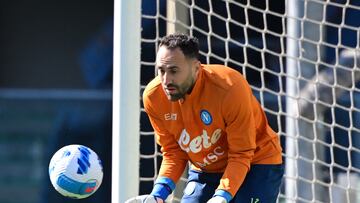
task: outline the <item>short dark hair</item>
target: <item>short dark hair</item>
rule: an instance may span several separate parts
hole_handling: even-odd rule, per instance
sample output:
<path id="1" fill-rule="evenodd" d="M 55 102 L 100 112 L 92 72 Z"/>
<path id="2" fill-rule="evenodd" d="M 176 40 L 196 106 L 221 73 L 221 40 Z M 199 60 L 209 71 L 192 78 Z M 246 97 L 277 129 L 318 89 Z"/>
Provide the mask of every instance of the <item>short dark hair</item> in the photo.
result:
<path id="1" fill-rule="evenodd" d="M 199 43 L 197 38 L 185 34 L 179 33 L 174 33 L 176 34 L 171 34 L 164 37 L 160 39 L 160 42 L 159 47 L 164 46 L 168 48 L 169 49 L 175 49 L 175 48 L 179 47 L 185 56 L 185 57 L 190 58 L 194 58 L 198 59 L 199 55 Z"/>

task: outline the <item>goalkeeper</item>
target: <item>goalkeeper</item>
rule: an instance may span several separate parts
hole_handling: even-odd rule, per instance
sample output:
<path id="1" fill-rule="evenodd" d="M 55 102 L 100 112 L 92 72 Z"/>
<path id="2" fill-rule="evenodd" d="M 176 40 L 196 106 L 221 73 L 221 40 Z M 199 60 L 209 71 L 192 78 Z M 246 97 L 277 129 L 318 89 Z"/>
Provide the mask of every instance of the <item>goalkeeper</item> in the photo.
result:
<path id="1" fill-rule="evenodd" d="M 261 203 L 269 203 L 276 202 L 284 170 L 282 162 L 281 149 L 278 136 L 269 126 L 264 112 L 254 96 L 249 85 L 239 72 L 222 65 L 202 65 L 198 59 L 199 47 L 197 39 L 183 34 L 172 34 L 161 39 L 156 58 L 156 67 L 159 75 L 147 85 L 143 95 L 144 106 L 155 132 L 157 142 L 161 147 L 163 158 L 158 177 L 155 183 L 151 194 L 139 196 L 128 200 L 127 203 L 144 202 L 150 203 L 163 202 L 174 189 L 188 162 L 191 163 L 188 180 L 181 202 L 186 203 L 238 203 L 242 202 Z"/>

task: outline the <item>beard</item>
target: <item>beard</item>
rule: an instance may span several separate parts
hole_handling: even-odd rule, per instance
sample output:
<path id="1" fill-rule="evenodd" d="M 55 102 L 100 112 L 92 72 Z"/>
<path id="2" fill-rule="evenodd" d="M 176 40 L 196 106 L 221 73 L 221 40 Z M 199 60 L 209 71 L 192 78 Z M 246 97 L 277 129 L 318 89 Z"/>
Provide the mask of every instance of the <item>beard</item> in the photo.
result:
<path id="1" fill-rule="evenodd" d="M 187 78 L 186 81 L 179 85 L 173 84 L 172 83 L 168 84 L 165 88 L 168 88 L 175 89 L 175 91 L 173 93 L 169 92 L 165 89 L 164 89 L 168 99 L 171 101 L 176 101 L 180 99 L 185 99 L 185 95 L 190 93 L 195 83 L 195 79 L 191 76 Z"/>

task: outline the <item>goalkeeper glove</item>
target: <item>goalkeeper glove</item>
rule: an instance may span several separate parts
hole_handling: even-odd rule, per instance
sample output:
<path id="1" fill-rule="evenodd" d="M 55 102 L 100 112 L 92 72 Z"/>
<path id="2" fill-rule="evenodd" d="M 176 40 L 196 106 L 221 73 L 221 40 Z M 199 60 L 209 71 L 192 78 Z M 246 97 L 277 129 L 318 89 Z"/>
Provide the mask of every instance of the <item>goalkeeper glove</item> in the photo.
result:
<path id="1" fill-rule="evenodd" d="M 220 189 L 218 189 L 213 196 L 207 203 L 226 203 L 230 202 L 233 197 L 232 196 L 230 193 L 224 190 Z"/>
<path id="2" fill-rule="evenodd" d="M 219 196 L 216 196 L 212 197 L 209 201 L 208 199 L 207 203 L 227 203 L 227 200 L 223 197 Z"/>
<path id="3" fill-rule="evenodd" d="M 150 195 L 140 195 L 142 196 L 137 196 L 129 199 L 124 202 L 126 203 L 164 203 L 164 201 L 160 198 Z"/>

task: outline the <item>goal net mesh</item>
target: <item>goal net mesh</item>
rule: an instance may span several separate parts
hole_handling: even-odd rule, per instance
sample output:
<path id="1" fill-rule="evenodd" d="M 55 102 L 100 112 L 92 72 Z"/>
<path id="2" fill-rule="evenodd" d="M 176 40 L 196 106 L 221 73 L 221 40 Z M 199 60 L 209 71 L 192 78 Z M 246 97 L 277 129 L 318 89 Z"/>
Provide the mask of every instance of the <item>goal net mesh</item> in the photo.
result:
<path id="1" fill-rule="evenodd" d="M 141 78 L 141 93 L 149 81 L 156 75 L 155 58 L 159 39 L 168 33 L 177 32 L 187 33 L 198 38 L 200 43 L 201 63 L 224 64 L 239 71 L 245 76 L 266 113 L 270 124 L 280 137 L 286 169 L 278 202 L 360 202 L 360 101 L 359 86 L 360 74 L 359 70 L 360 58 L 359 46 L 360 8 L 360 1 L 352 0 L 221 0 L 142 0 Z M 150 193 L 161 162 L 161 154 L 154 140 L 154 134 L 146 114 L 142 109 L 141 113 L 140 152 L 140 194 Z M 178 184 L 178 188 L 172 197 L 172 202 L 179 202 L 186 176 Z"/>

